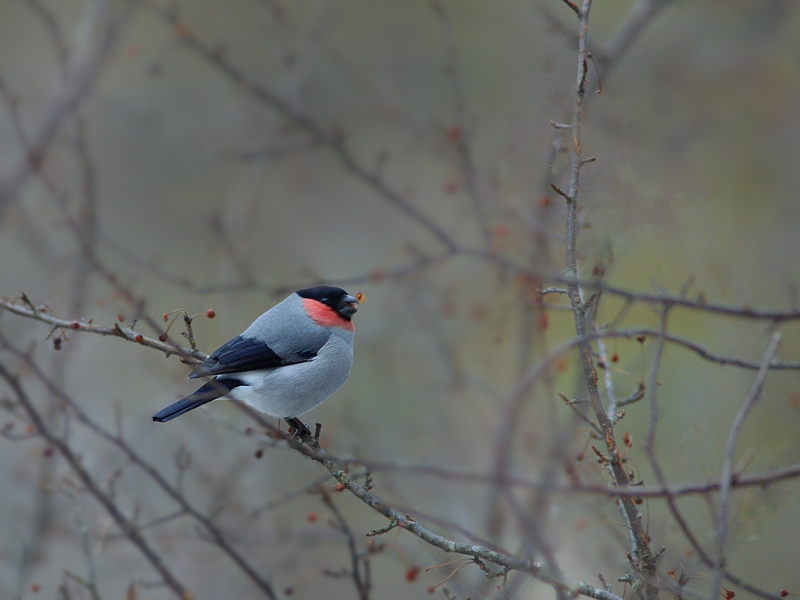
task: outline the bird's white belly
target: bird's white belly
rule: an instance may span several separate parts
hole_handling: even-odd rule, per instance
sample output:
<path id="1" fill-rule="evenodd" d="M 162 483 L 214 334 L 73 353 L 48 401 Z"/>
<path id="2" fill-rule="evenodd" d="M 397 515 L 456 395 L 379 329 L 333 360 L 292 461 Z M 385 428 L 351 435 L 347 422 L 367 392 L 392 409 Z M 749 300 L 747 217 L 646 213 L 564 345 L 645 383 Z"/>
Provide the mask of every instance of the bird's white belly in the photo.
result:
<path id="1" fill-rule="evenodd" d="M 342 385 L 349 375 L 352 364 L 352 349 L 337 340 L 333 340 L 322 349 L 316 358 L 308 362 L 285 366 L 269 370 L 238 373 L 235 378 L 245 383 L 231 390 L 230 396 L 270 416 L 282 418 L 298 417 L 308 412 L 319 405 Z"/>

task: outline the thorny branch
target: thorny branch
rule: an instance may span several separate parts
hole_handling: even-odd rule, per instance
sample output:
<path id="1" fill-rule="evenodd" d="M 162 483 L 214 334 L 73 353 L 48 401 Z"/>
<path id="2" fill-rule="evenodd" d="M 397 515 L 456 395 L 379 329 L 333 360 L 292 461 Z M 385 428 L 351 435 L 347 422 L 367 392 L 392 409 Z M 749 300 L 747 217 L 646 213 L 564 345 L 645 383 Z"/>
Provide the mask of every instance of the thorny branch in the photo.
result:
<path id="1" fill-rule="evenodd" d="M 570 169 L 570 181 L 568 191 L 565 195 L 567 206 L 566 249 L 566 274 L 568 295 L 573 309 L 577 337 L 584 338 L 588 335 L 587 319 L 578 279 L 577 251 L 579 182 L 581 169 L 584 164 L 581 146 L 581 130 L 588 64 L 588 21 L 592 0 L 584 0 L 579 16 L 578 59 L 577 76 L 571 126 Z M 615 486 L 628 486 L 630 482 L 617 446 L 612 422 L 603 404 L 598 387 L 598 377 L 593 362 L 591 345 L 587 340 L 578 345 L 583 376 L 591 407 L 604 436 Z M 658 597 L 659 586 L 656 571 L 655 557 L 649 547 L 649 537 L 645 532 L 641 514 L 632 498 L 622 497 L 621 502 L 630 531 L 632 543 L 631 551 L 639 577 L 640 589 L 636 591 L 646 600 L 652 600 Z"/>
<path id="2" fill-rule="evenodd" d="M 192 364 L 198 363 L 205 359 L 207 355 L 197 350 L 185 348 L 149 337 L 136 332 L 132 327 L 123 327 L 118 324 L 110 327 L 97 325 L 90 322 L 62 319 L 50 314 L 49 308 L 45 306 L 36 307 L 23 295 L 26 304 L 22 305 L 6 300 L 0 299 L 0 308 L 21 316 L 33 319 L 51 325 L 51 333 L 57 330 L 70 331 L 80 331 L 92 333 L 99 335 L 116 337 L 160 351 L 167 357 L 174 355 L 180 356 L 184 362 Z"/>
<path id="3" fill-rule="evenodd" d="M 346 489 L 365 504 L 389 520 L 389 526 L 380 531 L 385 533 L 396 527 L 407 531 L 431 545 L 449 553 L 456 553 L 493 563 L 508 570 L 523 571 L 552 586 L 573 593 L 606 600 L 621 600 L 618 596 L 584 583 L 572 583 L 559 573 L 548 573 L 539 562 L 519 558 L 475 544 L 459 543 L 434 533 L 410 517 L 399 512 L 358 483 L 335 461 L 321 448 L 313 436 L 305 435 L 301 440 L 279 431 L 262 415 L 245 405 L 236 403 L 240 408 L 262 427 L 282 437 L 291 448 L 320 464 Z"/>
<path id="4" fill-rule="evenodd" d="M 17 398 L 37 432 L 53 446 L 68 463 L 87 490 L 103 507 L 119 528 L 142 554 L 159 574 L 164 582 L 180 600 L 191 600 L 192 594 L 175 576 L 140 532 L 139 528 L 122 512 L 112 497 L 104 491 L 84 466 L 67 441 L 50 429 L 16 377 L 0 362 L 0 375 L 13 390 Z"/>
<path id="5" fill-rule="evenodd" d="M 5 336 L 0 333 L 0 344 L 25 363 L 28 367 L 49 390 L 56 397 L 71 409 L 77 419 L 92 431 L 122 451 L 130 461 L 147 474 L 156 484 L 163 491 L 180 507 L 181 513 L 191 516 L 203 529 L 209 540 L 219 547 L 269 598 L 273 599 L 277 597 L 270 583 L 262 577 L 230 543 L 217 526 L 213 523 L 211 518 L 203 514 L 188 501 L 182 490 L 170 484 L 158 470 L 139 456 L 123 438 L 108 431 L 95 422 L 77 403 L 52 382 L 31 358 L 13 346 Z M 33 406 L 24 405 L 29 415 L 35 410 Z M 130 537 L 127 529 L 121 528 L 126 536 Z M 65 440 L 60 440 L 61 445 L 66 445 Z"/>
<path id="6" fill-rule="evenodd" d="M 683 308 L 777 324 L 800 319 L 800 310 L 772 310 L 707 303 L 705 299 L 626 290 L 599 279 L 581 279 L 578 268 L 576 242 L 580 229 L 578 216 L 579 179 L 581 168 L 593 159 L 582 159 L 580 131 L 586 91 L 588 48 L 587 31 L 591 0 L 585 0 L 582 6 L 563 0 L 579 17 L 578 77 L 571 122 L 555 125 L 571 134 L 570 184 L 567 190 L 555 189 L 567 202 L 566 273 L 551 277 L 484 248 L 461 247 L 440 225 L 385 183 L 381 176 L 364 167 L 346 147 L 342 136 L 299 112 L 270 91 L 247 77 L 243 71 L 183 26 L 183 42 L 234 83 L 305 131 L 314 145 L 328 148 L 347 170 L 437 239 L 444 248 L 441 253 L 421 257 L 401 267 L 335 282 L 341 285 L 400 277 L 409 272 L 424 269 L 457 256 L 466 256 L 505 268 L 510 272 L 565 285 L 567 289 L 546 288 L 547 293 L 567 293 L 575 317 L 576 337 L 557 348 L 523 378 L 506 399 L 504 417 L 514 423 L 524 395 L 560 356 L 578 348 L 590 402 L 606 445 L 615 484 L 612 488 L 572 481 L 568 484 L 530 481 L 510 474 L 503 464 L 492 474 L 459 473 L 450 469 L 369 462 L 370 470 L 401 470 L 464 481 L 487 482 L 565 493 L 582 492 L 620 498 L 633 540 L 634 589 L 647 599 L 658 595 L 654 560 L 638 509 L 631 499 L 647 497 L 665 499 L 682 529 L 692 535 L 673 502 L 679 496 L 719 491 L 718 558 L 715 562 L 694 539 L 692 545 L 707 565 L 719 567 L 716 584 L 724 577 L 760 595 L 765 595 L 724 571 L 724 548 L 727 531 L 731 488 L 762 485 L 800 476 L 800 464 L 757 475 L 741 476 L 733 472 L 733 455 L 739 430 L 760 393 L 769 369 L 800 369 L 800 363 L 774 361 L 777 334 L 760 363 L 714 354 L 696 343 L 666 332 L 666 316 L 672 309 Z M 657 470 L 658 485 L 638 486 L 630 482 L 622 463 L 613 428 L 614 420 L 605 411 L 598 387 L 591 342 L 608 338 L 657 337 L 656 354 L 646 388 L 651 407 L 651 428 L 645 448 L 651 453 L 655 441 L 656 405 L 656 377 L 666 342 L 681 346 L 712 362 L 758 371 L 755 383 L 731 430 L 720 480 L 669 485 Z M 262 416 L 245 409 L 257 422 L 280 437 L 290 447 L 323 466 L 346 489 L 389 521 L 387 526 L 371 533 L 377 535 L 402 528 L 435 547 L 499 565 L 503 574 L 511 570 L 524 571 L 560 590 L 591 597 L 618 600 L 602 576 L 603 589 L 571 583 L 562 574 L 550 572 L 539 564 L 484 545 L 460 543 L 435 534 L 370 491 L 370 486 L 357 484 L 343 466 L 353 460 L 334 458 L 324 452 L 313 438 L 300 441 L 278 433 Z M 157 570 L 171 590 L 184 599 L 191 596 L 164 566 L 137 528 L 92 479 L 67 441 L 48 427 L 16 377 L 0 363 L 0 376 L 7 382 L 38 432 L 61 453 L 93 496 L 102 504 L 122 531 Z M 144 462 L 122 438 L 101 428 L 39 370 L 29 356 L 16 353 L 83 424 L 119 448 L 182 508 L 173 516 L 189 515 L 205 528 L 205 533 L 270 597 L 274 597 L 270 584 L 251 568 L 207 517 L 189 505 L 181 490 L 170 485 L 155 468 Z M 85 321 L 61 319 L 23 297 L 23 304 L 0 299 L 0 309 L 48 324 L 53 332 L 82 331 L 124 339 L 191 362 L 202 360 L 206 354 L 140 335 L 131 327 L 101 327 Z M 632 303 L 654 304 L 662 309 L 663 320 L 659 330 L 643 329 L 630 330 L 600 329 L 587 315 L 583 290 L 602 291 Z M 89 71 L 75 81 L 81 87 L 62 103 L 54 103 L 52 117 L 54 130 L 33 136 L 33 142 L 24 141 L 27 162 L 0 188 L 0 213 L 41 160 L 59 124 L 92 86 L 108 50 L 97 53 L 96 72 Z M 468 180 L 468 190 L 485 240 L 486 220 L 475 183 L 475 166 L 465 140 L 465 115 L 450 24 L 441 12 L 448 45 L 449 65 L 457 104 L 458 148 Z M 596 53 L 598 65 L 609 67 L 618 60 L 645 25 L 672 0 L 640 0 L 625 26 L 607 42 L 606 51 Z M 112 276 L 96 260 L 93 248 L 75 231 L 93 268 L 110 281 Z M 161 9 L 148 0 L 139 0 L 176 28 L 182 24 L 176 13 Z M 197 292 L 260 288 L 243 273 L 243 283 L 213 288 L 197 288 Z M 354 535 L 339 517 L 355 562 Z M 354 579 L 362 597 L 370 590 L 368 577 Z"/>

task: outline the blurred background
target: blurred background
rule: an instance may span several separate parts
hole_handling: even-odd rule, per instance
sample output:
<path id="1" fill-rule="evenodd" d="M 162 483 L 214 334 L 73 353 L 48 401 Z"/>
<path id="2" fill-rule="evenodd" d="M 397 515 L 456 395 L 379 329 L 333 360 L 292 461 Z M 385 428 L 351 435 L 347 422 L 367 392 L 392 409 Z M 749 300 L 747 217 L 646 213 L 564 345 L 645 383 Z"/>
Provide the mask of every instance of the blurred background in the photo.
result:
<path id="1" fill-rule="evenodd" d="M 562 1 L 241 0 L 227 3 L 204 1 L 0 0 L 0 296 L 9 301 L 23 293 L 60 316 L 110 325 L 142 316 L 119 287 L 144 300 L 143 313 L 157 319 L 176 308 L 199 314 L 193 328 L 200 349 L 209 353 L 294 289 L 324 281 L 367 296 L 358 314 L 355 366 L 347 384 L 305 420 L 324 423 L 323 444 L 332 454 L 374 461 L 375 493 L 449 539 L 485 543 L 538 558 L 550 551 L 567 574 L 599 586 L 600 570 L 622 595 L 626 536 L 612 501 L 601 495 L 502 490 L 485 481 L 462 482 L 450 473 L 490 473 L 501 458 L 515 476 L 560 486 L 568 463 L 582 482 L 606 483 L 593 460 L 576 461 L 589 442 L 588 429 L 558 398 L 583 392 L 573 354 L 564 354 L 523 397 L 511 429 L 503 419 L 518 383 L 555 347 L 574 336 L 573 316 L 559 296 L 537 304 L 533 290 L 563 269 L 565 209 L 549 183 L 567 188 L 567 147 L 549 121 L 568 122 L 575 92 L 576 17 Z M 582 274 L 603 271 L 607 282 L 636 290 L 677 293 L 693 277 L 689 296 L 740 306 L 797 309 L 800 280 L 800 164 L 800 6 L 791 0 L 636 1 L 595 1 L 588 29 L 594 64 L 583 128 L 583 155 L 598 158 L 582 170 L 579 252 Z M 285 597 L 357 598 L 352 579 L 324 575 L 350 565 L 345 536 L 328 525 L 332 515 L 310 488 L 325 479 L 319 466 L 254 433 L 244 414 L 222 401 L 163 426 L 151 423 L 152 413 L 194 389 L 180 360 L 113 338 L 63 331 L 58 352 L 47 325 L 0 311 L 0 329 L 98 422 L 115 431 L 170 481 L 180 480 L 186 495 Z M 0 440 L 0 598 L 167 598 L 155 573 L 40 438 Z M 0 349 L 0 361 L 16 372 L 100 483 L 112 490 L 119 507 L 143 526 L 147 538 L 196 598 L 259 597 L 260 593 L 185 515 L 114 447 L 59 415 L 58 405 L 12 355 Z M 718 478 L 729 428 L 755 373 L 721 366 L 669 345 L 659 377 L 657 453 L 670 483 Z M 760 589 L 800 591 L 796 553 L 800 516 L 796 482 L 734 492 L 728 568 Z M 800 461 L 800 374 L 774 371 L 740 438 L 735 462 L 747 474 L 766 471 Z M 424 572 L 453 558 L 395 530 L 371 561 L 374 598 L 423 598 L 460 563 Z M 763 324 L 684 310 L 673 313 L 669 330 L 717 353 L 759 362 L 772 331 Z M 707 572 L 660 499 L 642 506 L 663 577 L 670 568 Z M 517 573 L 505 588 L 468 565 L 432 593 L 498 599 L 554 597 L 551 589 Z M 612 376 L 620 398 L 636 389 L 650 365 L 653 341 L 607 340 L 606 349 L 620 358 Z M 616 432 L 630 434 L 629 467 L 647 483 L 654 483 L 641 447 L 651 415 L 645 403 L 631 405 Z M 360 546 L 385 520 L 347 493 L 333 496 Z M 713 548 L 713 504 L 698 496 L 679 500 L 700 543 Z M 637 303 L 616 325 L 657 328 L 657 311 Z M 798 325 L 783 324 L 779 360 L 800 360 Z M 617 318 L 623 302 L 607 295 L 596 318 L 601 327 Z M 12 409 L 1 418 L 6 431 L 24 432 L 25 424 Z M 521 277 L 489 256 L 513 261 L 539 277 Z M 698 577 L 688 588 L 708 598 L 711 588 Z M 531 542 L 530 520 L 546 541 Z M 0 396 L 10 405 L 12 392 L 0 384 Z M 420 465 L 441 467 L 438 475 L 421 472 Z M 179 321 L 169 333 L 181 343 Z M 143 335 L 159 335 L 140 322 Z"/>

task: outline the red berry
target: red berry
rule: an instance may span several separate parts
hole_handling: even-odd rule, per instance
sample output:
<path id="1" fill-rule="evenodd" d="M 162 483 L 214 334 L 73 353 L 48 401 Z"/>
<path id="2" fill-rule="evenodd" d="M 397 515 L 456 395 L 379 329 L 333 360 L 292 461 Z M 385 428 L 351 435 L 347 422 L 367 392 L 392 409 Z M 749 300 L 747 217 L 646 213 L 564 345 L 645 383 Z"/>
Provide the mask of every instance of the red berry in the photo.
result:
<path id="1" fill-rule="evenodd" d="M 134 339 L 135 342 L 138 343 L 142 343 L 144 339 L 142 335 L 141 334 L 137 334 Z"/>
<path id="2" fill-rule="evenodd" d="M 76 321 L 75 321 L 71 323 L 70 327 L 73 329 L 79 329 L 80 326 L 78 322 Z"/>
<path id="3" fill-rule="evenodd" d="M 166 342 L 168 338 L 168 334 L 165 332 L 163 333 L 161 333 L 158 338 L 161 342 Z"/>
<path id="4" fill-rule="evenodd" d="M 496 224 L 493 229 L 494 236 L 501 237 L 506 236 L 509 232 L 509 228 L 507 224 L 503 223 Z"/>
<path id="5" fill-rule="evenodd" d="M 540 329 L 544 330 L 548 328 L 549 322 L 548 312 L 541 312 L 538 317 L 538 324 Z"/>
<path id="6" fill-rule="evenodd" d="M 624 435 L 623 439 L 625 446 L 629 448 L 632 447 L 632 435 L 630 432 L 626 432 Z"/>
<path id="7" fill-rule="evenodd" d="M 263 449 L 257 449 L 254 453 L 255 458 L 259 459 L 262 458 L 264 451 L 263 453 Z"/>
<path id="8" fill-rule="evenodd" d="M 309 512 L 307 516 L 307 519 L 309 523 L 313 523 L 317 521 L 318 517 L 318 515 L 314 512 Z"/>
<path id="9" fill-rule="evenodd" d="M 41 589 L 39 584 L 35 583 L 33 583 L 30 588 L 32 593 L 38 593 L 40 590 Z"/>
<path id="10" fill-rule="evenodd" d="M 340 492 L 344 491 L 346 486 L 345 485 L 345 484 L 340 482 L 338 483 L 337 483 L 335 487 L 334 486 L 335 491 Z"/>
<path id="11" fill-rule="evenodd" d="M 611 362 L 615 363 L 619 361 L 619 357 L 617 353 L 613 353 L 611 357 Z"/>
<path id="12" fill-rule="evenodd" d="M 405 575 L 405 579 L 410 582 L 412 582 L 416 580 L 420 571 L 420 567 L 416 566 L 411 566 L 406 570 Z"/>
<path id="13" fill-rule="evenodd" d="M 164 322 L 167 322 L 169 319 L 169 317 L 167 313 L 165 313 L 164 312 L 163 317 Z"/>
<path id="14" fill-rule="evenodd" d="M 214 310 L 212 309 L 208 309 L 206 312 L 206 314 L 207 318 L 211 319 L 215 318 L 216 314 Z"/>

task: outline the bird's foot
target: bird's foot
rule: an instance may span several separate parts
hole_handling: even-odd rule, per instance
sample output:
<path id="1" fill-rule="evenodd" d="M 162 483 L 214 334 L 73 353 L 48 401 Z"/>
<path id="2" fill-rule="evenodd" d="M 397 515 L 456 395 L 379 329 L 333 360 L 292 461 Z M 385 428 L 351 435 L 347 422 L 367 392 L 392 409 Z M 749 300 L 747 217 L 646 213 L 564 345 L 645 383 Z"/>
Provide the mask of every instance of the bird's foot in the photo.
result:
<path id="1" fill-rule="evenodd" d="M 287 423 L 292 429 L 292 436 L 296 438 L 301 438 L 312 435 L 311 431 L 307 425 L 295 417 L 285 419 Z"/>

